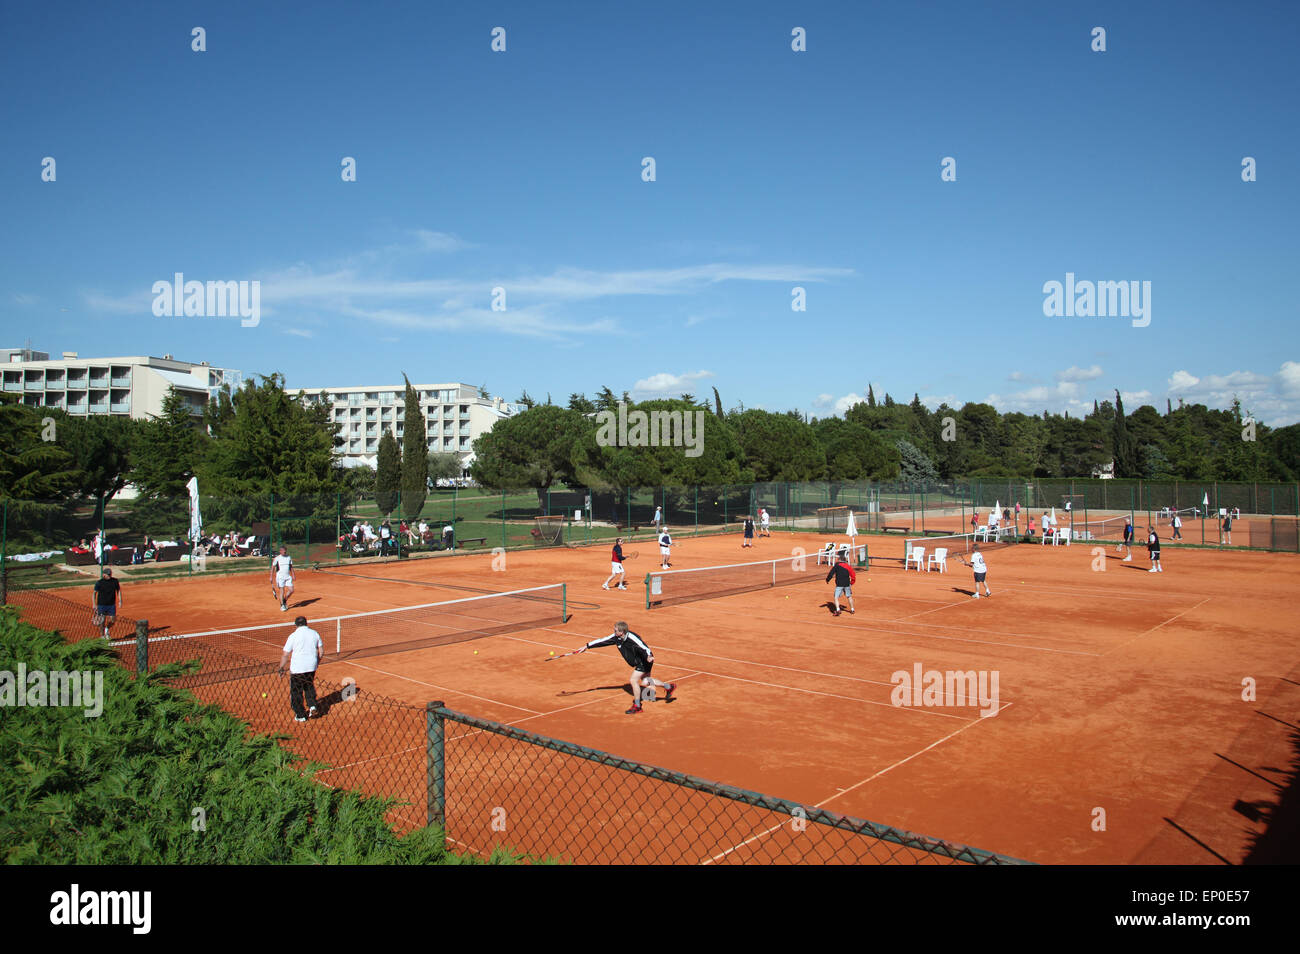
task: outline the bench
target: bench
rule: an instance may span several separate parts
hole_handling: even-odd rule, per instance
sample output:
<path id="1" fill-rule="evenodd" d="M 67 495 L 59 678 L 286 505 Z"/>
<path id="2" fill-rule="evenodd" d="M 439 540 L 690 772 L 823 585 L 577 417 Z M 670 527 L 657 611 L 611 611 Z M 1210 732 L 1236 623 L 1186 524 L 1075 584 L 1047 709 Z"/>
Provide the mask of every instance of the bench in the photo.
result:
<path id="1" fill-rule="evenodd" d="M 907 533 L 911 532 L 912 528 L 905 525 L 883 525 L 880 529 L 885 532 L 896 532 Z"/>
<path id="2" fill-rule="evenodd" d="M 97 560 L 93 552 L 78 553 L 70 550 L 65 551 L 65 564 L 71 566 L 89 566 L 97 564 Z"/>
<path id="3" fill-rule="evenodd" d="M 486 537 L 480 537 L 476 538 L 461 538 L 459 541 L 460 544 L 465 545 L 473 543 L 477 543 L 483 545 L 486 543 Z"/>
<path id="4" fill-rule="evenodd" d="M 950 530 L 934 529 L 927 530 L 923 530 L 922 535 L 927 537 L 932 536 L 948 536 L 955 535 L 955 532 Z"/>

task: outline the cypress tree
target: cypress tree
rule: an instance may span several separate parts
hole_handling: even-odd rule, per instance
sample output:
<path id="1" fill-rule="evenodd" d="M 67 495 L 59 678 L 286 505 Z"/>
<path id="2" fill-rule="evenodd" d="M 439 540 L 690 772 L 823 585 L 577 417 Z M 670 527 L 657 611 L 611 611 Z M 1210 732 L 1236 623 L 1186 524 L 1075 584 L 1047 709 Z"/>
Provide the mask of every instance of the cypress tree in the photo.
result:
<path id="1" fill-rule="evenodd" d="M 386 517 L 392 512 L 396 505 L 398 492 L 401 485 L 401 454 L 396 440 L 391 430 L 385 430 L 380 439 L 377 457 L 375 484 L 375 502 L 380 513 Z"/>
<path id="2" fill-rule="evenodd" d="M 402 511 L 407 520 L 412 520 L 420 514 L 427 495 L 428 467 L 428 453 L 425 420 L 418 394 L 404 374 L 405 387 L 404 426 L 400 480 L 402 499 Z"/>

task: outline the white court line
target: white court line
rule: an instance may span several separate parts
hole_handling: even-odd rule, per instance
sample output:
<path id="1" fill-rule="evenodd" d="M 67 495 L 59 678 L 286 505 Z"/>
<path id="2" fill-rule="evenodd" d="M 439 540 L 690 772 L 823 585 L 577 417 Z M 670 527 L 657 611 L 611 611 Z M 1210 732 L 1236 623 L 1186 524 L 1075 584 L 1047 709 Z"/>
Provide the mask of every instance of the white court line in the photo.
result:
<path id="1" fill-rule="evenodd" d="M 984 719 L 978 718 L 968 722 L 948 735 L 901 759 L 847 788 L 838 789 L 836 793 L 814 804 L 814 808 L 820 808 L 832 800 L 873 780 L 914 759 L 957 735 Z M 745 846 L 783 828 L 785 823 L 783 822 L 745 840 L 701 863 L 712 864 Z M 1012 704 L 1008 703 L 997 710 L 995 716 Z"/>
<path id="2" fill-rule="evenodd" d="M 894 709 L 903 709 L 921 714 L 938 716 L 948 718 L 962 718 L 951 714 L 933 712 L 927 709 L 917 709 L 913 707 L 903 707 L 895 706 L 891 703 L 885 703 L 854 696 L 846 696 L 838 694 L 773 683 L 716 673 L 704 670 L 696 670 L 701 674 L 775 688 L 804 693 L 864 703 Z M 682 650 L 678 650 L 664 646 L 664 651 L 679 652 L 708 658 L 725 659 L 727 657 L 711 657 L 705 654 Z M 832 674 L 811 673 L 810 671 L 794 670 L 834 678 Z M 760 663 L 751 663 L 751 665 L 764 666 Z M 573 635 L 585 635 L 576 633 Z"/>
<path id="3" fill-rule="evenodd" d="M 1076 656 L 1096 657 L 1103 654 L 1091 652 L 1061 649 L 1025 644 L 951 636 L 929 633 L 920 633 L 869 626 L 856 626 L 852 623 L 835 623 L 813 620 L 800 621 L 812 625 L 847 627 L 863 631 L 893 635 L 909 636 L 922 639 L 934 639 L 1000 646 L 1010 648 Z M 948 625 L 949 629 L 965 629 L 964 627 Z M 987 632 L 979 629 L 966 629 L 971 632 Z M 944 625 L 942 624 L 914 624 L 918 625 Z"/>
<path id="4" fill-rule="evenodd" d="M 367 670 L 374 673 L 391 676 L 411 683 L 462 696 L 531 713 L 542 714 L 534 710 L 487 697 L 480 696 L 452 688 L 416 679 L 401 673 L 393 672 L 349 661 L 348 665 Z M 336 663 L 327 663 L 327 665 L 345 665 L 341 662 Z"/>
<path id="5" fill-rule="evenodd" d="M 665 651 L 750 666 L 773 669 L 788 672 L 811 675 L 824 678 L 856 682 L 870 685 L 894 687 L 895 683 L 790 667 L 700 652 L 665 646 Z M 552 644 L 510 635 L 509 638 L 544 646 Z M 718 675 L 701 670 L 703 674 Z"/>
<path id="6" fill-rule="evenodd" d="M 1201 606 L 1210 601 L 1213 597 L 1206 597 L 1197 604 L 1151 627 L 1147 630 L 1138 634 L 1125 642 L 1117 645 L 1105 652 L 1109 653 L 1128 645 L 1158 629 L 1197 609 Z"/>

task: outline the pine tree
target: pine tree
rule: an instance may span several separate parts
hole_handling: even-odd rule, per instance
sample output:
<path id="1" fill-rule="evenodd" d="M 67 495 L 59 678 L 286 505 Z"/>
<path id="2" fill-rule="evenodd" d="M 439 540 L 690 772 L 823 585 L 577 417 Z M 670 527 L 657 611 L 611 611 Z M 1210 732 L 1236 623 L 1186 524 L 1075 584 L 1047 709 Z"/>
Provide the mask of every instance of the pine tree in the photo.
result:
<path id="1" fill-rule="evenodd" d="M 713 387 L 713 391 L 715 402 L 715 411 L 716 415 L 719 419 L 723 419 L 724 417 L 720 395 L 717 388 Z"/>
<path id="2" fill-rule="evenodd" d="M 867 401 L 868 406 L 873 408 L 877 405 L 872 386 L 869 382 Z"/>
<path id="3" fill-rule="evenodd" d="M 419 400 L 419 395 L 404 374 L 405 388 L 403 451 L 401 470 L 402 513 L 409 520 L 413 520 L 420 514 L 427 495 L 428 467 L 428 453 L 424 413 Z"/>
<path id="4" fill-rule="evenodd" d="M 385 430 L 380 439 L 378 451 L 375 484 L 375 502 L 380 513 L 386 517 L 396 508 L 398 494 L 401 484 L 401 453 L 395 438 L 390 430 Z"/>

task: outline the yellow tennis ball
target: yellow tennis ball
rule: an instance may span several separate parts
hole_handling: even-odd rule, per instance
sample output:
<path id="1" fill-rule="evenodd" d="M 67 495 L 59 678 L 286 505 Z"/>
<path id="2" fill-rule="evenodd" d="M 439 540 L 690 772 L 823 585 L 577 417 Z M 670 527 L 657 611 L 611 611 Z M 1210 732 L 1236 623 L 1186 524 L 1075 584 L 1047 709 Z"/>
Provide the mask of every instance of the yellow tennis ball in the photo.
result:
<path id="1" fill-rule="evenodd" d="M 263 691 L 262 695 L 263 699 L 267 697 L 267 693 Z"/>
<path id="2" fill-rule="evenodd" d="M 550 651 L 549 655 L 554 656 L 554 651 Z"/>
<path id="3" fill-rule="evenodd" d="M 473 653 L 474 655 L 478 655 L 478 651 L 474 651 Z"/>

